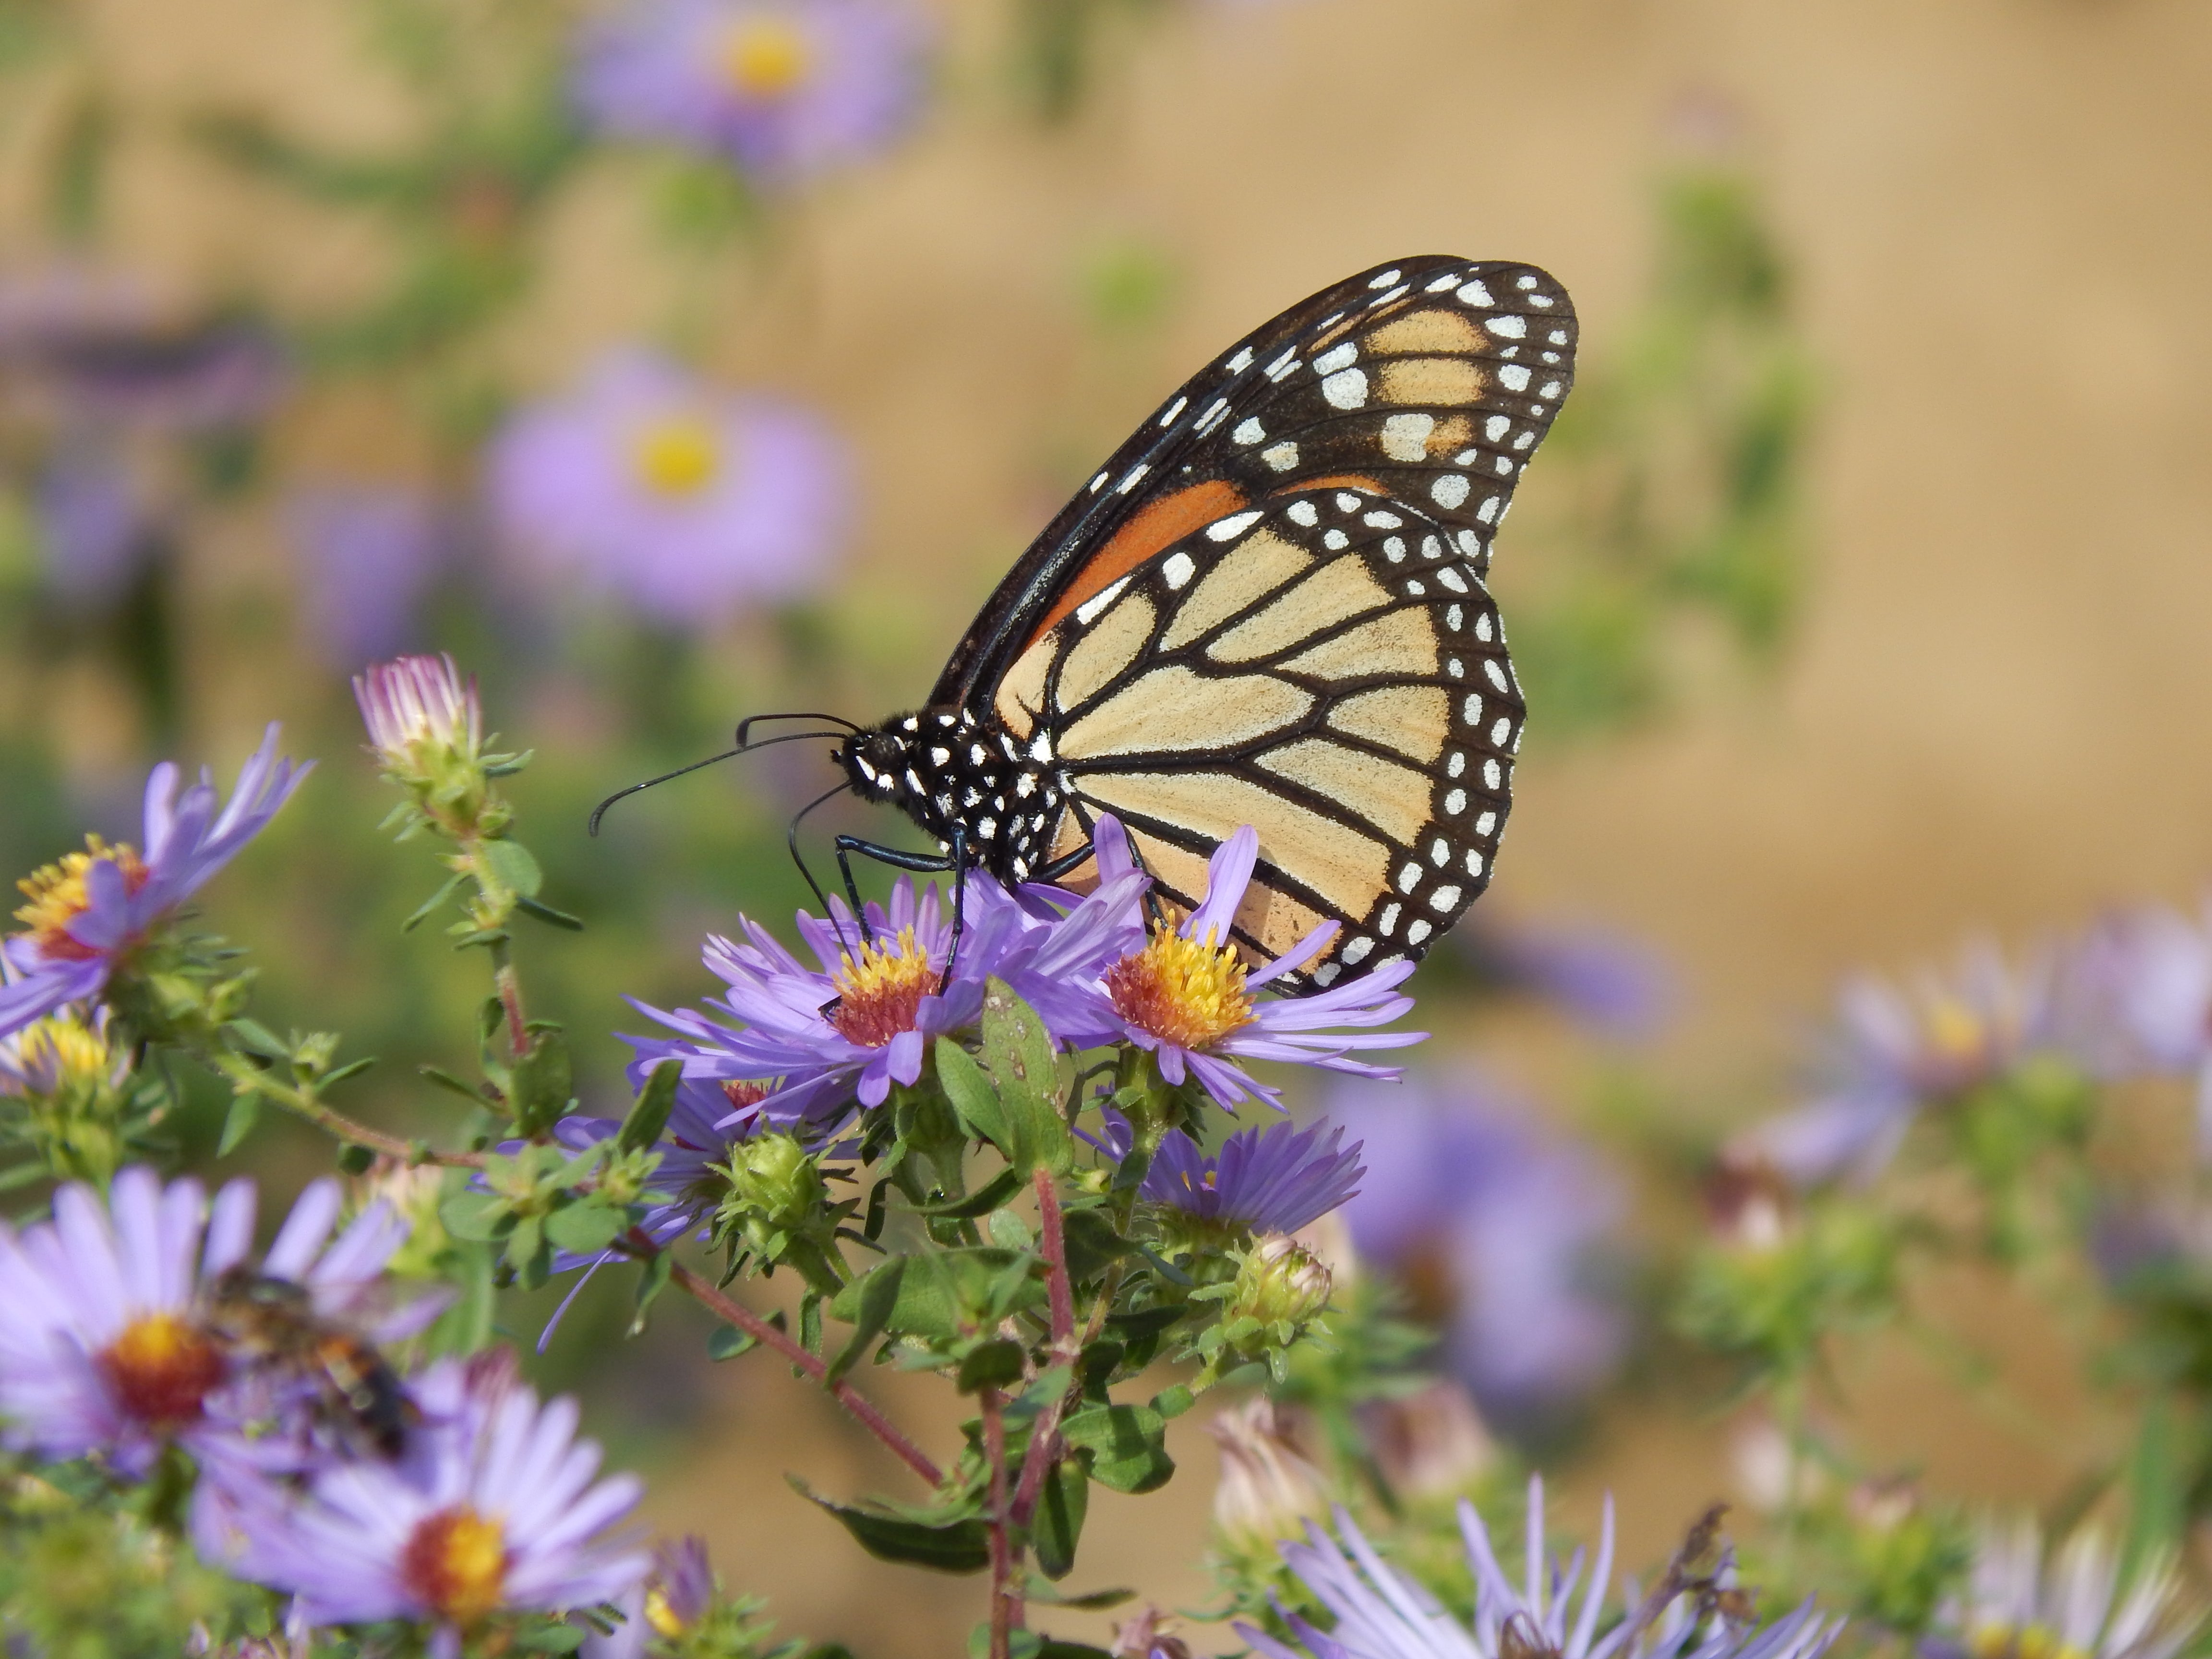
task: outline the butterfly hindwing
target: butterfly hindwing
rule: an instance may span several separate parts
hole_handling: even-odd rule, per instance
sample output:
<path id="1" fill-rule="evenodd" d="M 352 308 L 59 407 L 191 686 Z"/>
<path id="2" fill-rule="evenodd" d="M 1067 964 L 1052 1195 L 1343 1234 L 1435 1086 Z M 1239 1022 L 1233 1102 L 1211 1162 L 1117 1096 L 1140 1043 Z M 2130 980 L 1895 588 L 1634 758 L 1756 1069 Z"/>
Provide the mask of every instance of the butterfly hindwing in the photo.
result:
<path id="1" fill-rule="evenodd" d="M 1065 616 L 1017 659 L 1000 684 L 993 713 L 1021 741 L 1051 755 L 1067 800 L 1054 851 L 1080 848 L 1099 811 L 1121 819 L 1164 897 L 1188 910 L 1203 893 L 1208 854 L 1241 824 L 1259 830 L 1261 862 L 1237 926 L 1239 944 L 1256 960 L 1279 956 L 1326 920 L 1342 925 L 1330 948 L 1283 986 L 1295 993 L 1422 952 L 1483 890 L 1506 811 L 1523 708 L 1498 619 L 1477 569 L 1442 516 L 1348 485 L 1273 498 L 1179 539 Z"/>
<path id="2" fill-rule="evenodd" d="M 1170 398 L 1058 514 L 994 592 L 938 681 L 933 707 L 980 702 L 1025 647 L 1104 587 L 1200 527 L 1282 493 L 1338 483 L 1419 505 L 1478 570 L 1486 569 L 1491 542 L 1523 467 L 1571 384 L 1577 323 L 1565 290 L 1540 270 L 1516 264 L 1424 255 L 1358 274 L 1300 302 L 1232 347 Z"/>

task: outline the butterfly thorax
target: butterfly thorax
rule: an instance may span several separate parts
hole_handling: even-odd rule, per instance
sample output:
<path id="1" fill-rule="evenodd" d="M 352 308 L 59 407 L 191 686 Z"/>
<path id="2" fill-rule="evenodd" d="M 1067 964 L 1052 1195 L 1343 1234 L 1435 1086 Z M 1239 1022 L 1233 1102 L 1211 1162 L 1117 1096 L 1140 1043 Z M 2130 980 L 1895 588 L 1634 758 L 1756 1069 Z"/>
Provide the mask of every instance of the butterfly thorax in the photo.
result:
<path id="1" fill-rule="evenodd" d="M 1047 860 L 1065 795 L 1048 747 L 1025 746 L 994 719 L 957 708 L 898 714 L 844 744 L 838 753 L 855 793 L 867 799 L 898 805 L 944 850 L 950 851 L 956 825 L 964 827 L 971 864 L 1006 884 L 1033 878 Z"/>

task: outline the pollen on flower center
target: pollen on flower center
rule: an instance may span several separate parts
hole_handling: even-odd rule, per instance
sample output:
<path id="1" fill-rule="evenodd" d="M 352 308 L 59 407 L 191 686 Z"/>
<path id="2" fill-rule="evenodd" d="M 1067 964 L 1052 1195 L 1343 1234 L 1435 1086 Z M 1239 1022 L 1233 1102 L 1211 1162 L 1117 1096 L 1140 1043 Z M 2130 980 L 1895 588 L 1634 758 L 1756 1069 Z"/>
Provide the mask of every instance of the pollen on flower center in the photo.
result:
<path id="1" fill-rule="evenodd" d="M 722 443 L 715 428 L 702 418 L 689 415 L 662 417 L 644 426 L 633 439 L 631 459 L 639 479 L 653 495 L 681 499 L 696 494 L 712 482 L 723 465 Z"/>
<path id="2" fill-rule="evenodd" d="M 2087 1659 L 2082 1650 L 2063 1642 L 2056 1632 L 2039 1623 L 2019 1626 L 1995 1622 L 1978 1624 L 1969 1638 L 1968 1650 L 1973 1659 Z"/>
<path id="3" fill-rule="evenodd" d="M 1126 1019 L 1174 1047 L 1197 1050 L 1223 1039 L 1253 1020 L 1253 1000 L 1245 989 L 1246 969 L 1233 945 L 1216 945 L 1212 930 L 1201 942 L 1170 931 L 1155 934 L 1145 949 L 1121 960 L 1107 971 L 1105 983 L 1115 1009 Z"/>
<path id="4" fill-rule="evenodd" d="M 921 1000 L 939 989 L 939 973 L 908 927 L 886 944 L 865 944 L 857 959 L 848 954 L 832 980 L 840 998 L 829 1023 L 848 1041 L 863 1047 L 884 1047 L 901 1033 L 915 1028 Z"/>
<path id="5" fill-rule="evenodd" d="M 192 1421 L 201 1416 L 204 1397 L 222 1381 L 227 1369 L 221 1350 L 202 1328 L 174 1313 L 164 1311 L 144 1316 L 132 1322 L 97 1358 L 97 1365 L 124 1409 L 143 1424 L 171 1425 Z"/>
<path id="6" fill-rule="evenodd" d="M 805 80 L 811 68 L 812 52 L 804 33 L 790 21 L 762 17 L 737 25 L 726 36 L 720 52 L 720 68 L 730 84 L 739 92 L 762 99 L 787 96 Z"/>
<path id="7" fill-rule="evenodd" d="M 507 1561 L 501 1524 L 465 1504 L 434 1514 L 417 1523 L 402 1553 L 399 1573 L 410 1593 L 446 1620 L 462 1625 L 472 1624 L 496 1608 L 501 1601 Z"/>
<path id="8" fill-rule="evenodd" d="M 144 885 L 149 873 L 136 850 L 126 844 L 108 845 L 97 836 L 89 836 L 86 850 L 71 853 L 21 879 L 17 884 L 29 901 L 14 913 L 45 956 L 52 959 L 88 960 L 100 952 L 75 939 L 67 931 L 70 922 L 90 907 L 86 879 L 95 863 L 109 861 L 120 870 L 127 892 L 136 893 Z"/>

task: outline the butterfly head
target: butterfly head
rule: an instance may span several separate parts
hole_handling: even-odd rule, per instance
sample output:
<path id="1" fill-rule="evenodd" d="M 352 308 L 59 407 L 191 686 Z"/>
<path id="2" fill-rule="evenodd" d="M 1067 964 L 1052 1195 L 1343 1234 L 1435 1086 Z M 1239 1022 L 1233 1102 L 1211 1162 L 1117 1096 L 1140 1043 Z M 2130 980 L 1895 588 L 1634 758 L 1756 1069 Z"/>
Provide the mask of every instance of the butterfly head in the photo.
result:
<path id="1" fill-rule="evenodd" d="M 1045 863 L 1064 802 L 1064 787 L 1051 765 L 1048 748 L 1021 744 L 997 723 L 963 708 L 926 710 L 897 715 L 844 743 L 836 753 L 854 791 L 866 799 L 896 805 L 943 848 L 950 849 L 957 830 L 962 834 L 973 865 L 1004 880 L 1026 880 Z"/>

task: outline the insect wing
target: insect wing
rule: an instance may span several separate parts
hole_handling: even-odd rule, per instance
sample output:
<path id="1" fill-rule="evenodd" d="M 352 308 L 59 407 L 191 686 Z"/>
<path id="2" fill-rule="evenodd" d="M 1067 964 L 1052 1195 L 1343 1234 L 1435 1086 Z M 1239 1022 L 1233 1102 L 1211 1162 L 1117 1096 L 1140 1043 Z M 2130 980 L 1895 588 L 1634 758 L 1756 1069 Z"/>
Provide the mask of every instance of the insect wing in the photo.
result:
<path id="1" fill-rule="evenodd" d="M 1477 571 L 1486 570 L 1491 541 L 1523 468 L 1571 384 L 1577 325 L 1565 291 L 1542 270 L 1516 264 L 1422 255 L 1361 273 L 1304 301 L 1246 337 L 1184 385 L 1116 453 L 1034 542 L 985 606 L 941 676 L 931 700 L 935 707 L 981 702 L 1026 647 L 1098 592 L 1182 538 L 1274 495 L 1338 483 L 1419 505 Z"/>
<path id="2" fill-rule="evenodd" d="M 1329 920 L 1341 927 L 1324 953 L 1277 984 L 1297 994 L 1421 955 L 1483 890 L 1505 817 L 1523 710 L 1498 617 L 1474 564 L 1441 518 L 1369 490 L 1332 487 L 1267 501 L 1188 536 L 1080 605 L 1018 658 L 999 689 L 994 712 L 1023 741 L 1047 740 L 1073 802 L 1058 830 L 1054 855 L 1080 848 L 1101 811 L 1121 819 L 1162 896 L 1188 911 L 1204 892 L 1210 852 L 1244 823 L 1260 833 L 1260 861 L 1234 932 L 1255 961 L 1278 957 Z"/>

